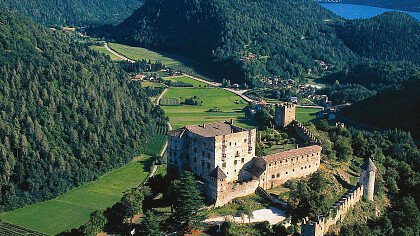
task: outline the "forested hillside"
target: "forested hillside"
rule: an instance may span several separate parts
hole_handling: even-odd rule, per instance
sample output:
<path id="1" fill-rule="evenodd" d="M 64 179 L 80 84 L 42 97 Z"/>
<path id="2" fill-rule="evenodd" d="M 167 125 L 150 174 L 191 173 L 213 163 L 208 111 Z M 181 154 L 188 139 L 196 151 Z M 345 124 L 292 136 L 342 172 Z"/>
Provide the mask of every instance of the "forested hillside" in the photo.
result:
<path id="1" fill-rule="evenodd" d="M 145 147 L 156 131 L 158 125 L 164 123 L 163 111 L 152 105 L 139 85 L 128 82 L 127 75 L 105 56 L 91 50 L 85 46 L 75 42 L 67 35 L 33 23 L 29 20 L 17 16 L 3 9 L 0 13 L 0 200 L 0 211 L 8 210 L 27 204 L 53 197 L 85 182 L 92 180 L 113 168 L 121 166 L 131 160 L 133 156 Z"/>
<path id="2" fill-rule="evenodd" d="M 246 78 L 248 82 L 260 76 L 266 76 L 275 75 L 284 78 L 293 78 L 301 76 L 311 67 L 314 71 L 320 70 L 324 61 L 331 68 L 340 68 L 344 66 L 346 61 L 354 61 L 355 57 L 352 53 L 336 35 L 333 25 L 341 20 L 340 18 L 311 0 L 198 0 L 194 1 L 174 0 L 148 0 L 126 20 L 112 30 L 112 36 L 122 42 L 185 55 L 201 61 L 221 76 L 236 80 Z"/>
<path id="3" fill-rule="evenodd" d="M 54 0 L 0 0 L 0 9 L 4 7 L 8 9 L 13 10 L 23 15 L 28 16 L 39 22 L 41 22 L 52 25 L 76 26 L 108 24 L 115 24 L 121 22 L 140 6 L 143 0 L 62 0 L 58 1 Z"/>
<path id="4" fill-rule="evenodd" d="M 380 60 L 389 61 L 409 61 L 420 66 L 420 22 L 407 14 L 399 12 L 387 12 L 370 19 L 348 21 L 338 29 L 338 35 L 350 49 L 364 57 Z"/>
<path id="5" fill-rule="evenodd" d="M 366 123 L 385 128 L 397 128 L 412 132 L 413 137 L 420 138 L 420 122 L 420 78 L 419 78 L 404 82 L 404 89 L 382 93 L 352 105 L 344 110 L 343 113 L 350 117 L 350 118 L 360 122 Z"/>

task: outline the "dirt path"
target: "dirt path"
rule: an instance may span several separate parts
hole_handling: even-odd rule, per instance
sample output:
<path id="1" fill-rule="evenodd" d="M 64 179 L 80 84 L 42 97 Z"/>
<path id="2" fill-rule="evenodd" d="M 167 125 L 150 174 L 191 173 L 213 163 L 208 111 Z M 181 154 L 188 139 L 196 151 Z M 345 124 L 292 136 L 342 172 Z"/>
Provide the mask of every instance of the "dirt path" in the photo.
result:
<path id="1" fill-rule="evenodd" d="M 114 55 L 118 57 L 122 60 L 127 61 L 132 63 L 136 62 L 135 61 L 128 58 L 122 55 L 115 51 L 110 48 L 107 42 L 103 44 L 105 45 L 104 46 L 106 50 L 107 50 Z"/>
<path id="2" fill-rule="evenodd" d="M 167 91 L 169 89 L 166 88 L 159 96 L 156 100 L 155 104 L 158 105 L 160 104 L 160 101 L 164 95 Z"/>

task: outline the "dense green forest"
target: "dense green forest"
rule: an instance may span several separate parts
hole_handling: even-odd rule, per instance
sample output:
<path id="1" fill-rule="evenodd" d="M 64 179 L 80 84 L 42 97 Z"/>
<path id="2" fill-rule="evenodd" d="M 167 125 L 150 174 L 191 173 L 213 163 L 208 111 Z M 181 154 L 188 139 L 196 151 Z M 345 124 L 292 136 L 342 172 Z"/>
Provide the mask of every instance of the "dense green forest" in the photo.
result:
<path id="1" fill-rule="evenodd" d="M 90 25 L 111 24 L 115 24 L 120 22 L 130 15 L 132 12 L 140 6 L 143 0 L 62 0 L 58 1 L 54 0 L 0 0 L 0 8 L 6 8 L 17 12 L 23 15 L 28 16 L 39 22 L 45 23 L 51 25 L 79 26 Z"/>
<path id="2" fill-rule="evenodd" d="M 244 78 L 256 85 L 256 80 L 249 80 L 264 76 L 276 75 L 285 78 L 293 78 L 303 76 L 310 67 L 315 71 L 321 71 L 323 62 L 328 64 L 330 68 L 342 68 L 346 61 L 354 61 L 356 57 L 335 34 L 334 24 L 343 20 L 311 0 L 263 0 L 259 1 L 251 0 L 200 0 L 194 1 L 172 0 L 147 0 L 144 4 L 122 23 L 118 25 L 111 30 L 112 37 L 122 42 L 154 49 L 173 52 L 194 58 L 202 62 L 218 75 L 240 82 Z"/>
<path id="3" fill-rule="evenodd" d="M 420 66 L 420 22 L 407 14 L 399 12 L 387 12 L 370 19 L 348 21 L 342 26 L 338 27 L 338 35 L 350 49 L 363 57 L 387 61 L 409 61 Z"/>
<path id="4" fill-rule="evenodd" d="M 86 46 L 78 43 L 67 35 L 36 24 L 25 18 L 19 17 L 3 9 L 0 13 L 0 198 L 0 211 L 9 210 L 27 204 L 54 197 L 76 186 L 94 179 L 113 168 L 119 167 L 130 161 L 136 153 L 140 152 L 157 131 L 158 126 L 166 123 L 163 111 L 151 104 L 143 89 L 137 84 L 129 82 L 128 75 L 106 56 L 91 50 Z"/>
<path id="5" fill-rule="evenodd" d="M 397 128 L 412 132 L 413 137 L 420 138 L 419 122 L 420 118 L 420 79 L 414 79 L 404 83 L 404 87 L 401 90 L 385 92 L 357 103 L 343 110 L 343 113 L 355 120 L 381 127 L 388 128 Z"/>

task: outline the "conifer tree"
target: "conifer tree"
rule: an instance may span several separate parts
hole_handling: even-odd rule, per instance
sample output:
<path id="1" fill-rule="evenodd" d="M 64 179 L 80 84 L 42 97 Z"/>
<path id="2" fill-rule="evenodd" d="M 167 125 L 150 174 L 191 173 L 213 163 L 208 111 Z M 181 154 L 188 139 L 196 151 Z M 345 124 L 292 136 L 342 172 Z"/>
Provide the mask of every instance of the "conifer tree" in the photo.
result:
<path id="1" fill-rule="evenodd" d="M 176 224 L 183 229 L 187 230 L 191 228 L 194 224 L 203 221 L 203 216 L 199 212 L 200 208 L 204 207 L 203 198 L 200 192 L 197 187 L 196 181 L 192 173 L 186 172 L 181 178 L 176 186 L 175 185 L 176 190 L 175 191 L 176 193 L 173 206 L 174 210 L 173 218 Z"/>
<path id="2" fill-rule="evenodd" d="M 153 212 L 149 210 L 149 211 L 146 212 L 141 224 L 142 224 L 142 229 L 141 234 L 145 236 L 163 236 L 164 234 L 160 229 L 159 221 L 158 220 L 156 216 Z"/>

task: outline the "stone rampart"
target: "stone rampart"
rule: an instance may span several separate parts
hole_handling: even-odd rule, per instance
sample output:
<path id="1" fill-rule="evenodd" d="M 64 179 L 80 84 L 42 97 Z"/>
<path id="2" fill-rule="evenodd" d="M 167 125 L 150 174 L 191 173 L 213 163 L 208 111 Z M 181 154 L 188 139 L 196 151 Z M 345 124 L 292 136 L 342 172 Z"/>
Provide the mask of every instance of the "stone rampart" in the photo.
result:
<path id="1" fill-rule="evenodd" d="M 226 187 L 224 191 L 221 191 L 217 193 L 217 199 L 215 203 L 214 207 L 222 206 L 230 202 L 234 199 L 240 197 L 246 196 L 254 193 L 258 187 L 259 185 L 259 181 L 257 180 L 251 180 L 253 181 L 244 182 L 238 183 L 240 182 L 233 183 L 235 182 L 227 183 L 226 182 Z"/>
<path id="2" fill-rule="evenodd" d="M 327 232 L 330 227 L 338 222 L 342 222 L 345 216 L 350 209 L 358 202 L 362 199 L 363 195 L 363 186 L 357 184 L 354 189 L 346 194 L 335 203 L 330 209 L 327 217 L 319 217 L 315 220 L 309 220 L 308 217 L 303 219 L 301 227 L 301 236 L 322 236 Z"/>
<path id="3" fill-rule="evenodd" d="M 299 137 L 300 138 L 306 143 L 310 145 L 315 145 L 313 144 L 319 145 L 321 144 L 320 140 L 308 129 L 302 124 L 298 121 L 296 120 L 292 122 L 292 127 L 293 125 L 294 130 Z"/>

